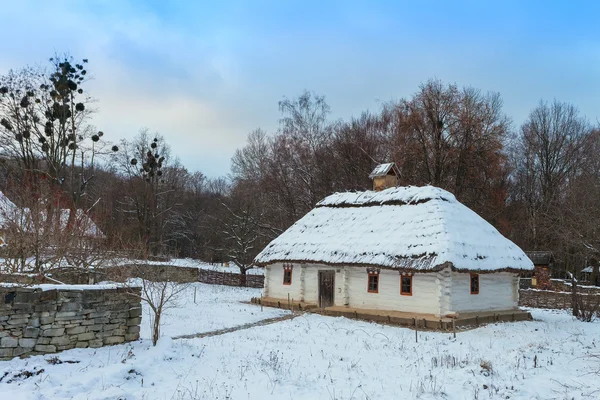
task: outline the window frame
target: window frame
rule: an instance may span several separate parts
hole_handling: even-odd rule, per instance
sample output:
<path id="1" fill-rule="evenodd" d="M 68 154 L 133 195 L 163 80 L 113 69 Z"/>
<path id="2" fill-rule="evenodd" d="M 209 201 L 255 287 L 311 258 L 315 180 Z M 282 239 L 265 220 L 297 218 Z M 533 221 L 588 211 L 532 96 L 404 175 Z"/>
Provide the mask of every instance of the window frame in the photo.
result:
<path id="1" fill-rule="evenodd" d="M 480 292 L 480 275 L 477 273 L 470 273 L 469 287 L 471 296 L 472 295 L 478 295 Z M 473 279 L 476 278 L 477 282 L 477 287 L 475 291 L 473 289 Z"/>
<path id="2" fill-rule="evenodd" d="M 379 274 L 380 273 L 368 271 L 367 291 L 369 293 L 378 293 L 379 285 Z M 373 291 L 371 288 L 371 277 L 375 278 L 375 285 L 376 287 Z"/>
<path id="3" fill-rule="evenodd" d="M 413 276 L 411 275 L 400 275 L 400 294 L 404 296 L 412 296 L 413 292 L 412 293 L 413 285 Z M 410 290 L 407 292 L 403 290 L 403 279 L 406 279 L 404 278 L 409 279 L 410 285 L 409 283 Z"/>
<path id="4" fill-rule="evenodd" d="M 292 284 L 293 274 L 293 266 L 289 265 L 284 265 L 283 268 L 283 285 L 284 285 L 288 286 Z M 286 277 L 288 277 L 289 275 L 289 282 L 286 282 Z"/>

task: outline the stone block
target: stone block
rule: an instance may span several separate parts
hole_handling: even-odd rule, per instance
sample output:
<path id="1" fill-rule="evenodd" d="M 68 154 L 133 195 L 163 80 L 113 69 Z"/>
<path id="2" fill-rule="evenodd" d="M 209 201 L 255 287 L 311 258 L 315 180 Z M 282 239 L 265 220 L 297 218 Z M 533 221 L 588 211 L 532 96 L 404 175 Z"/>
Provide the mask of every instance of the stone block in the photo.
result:
<path id="1" fill-rule="evenodd" d="M 90 340 L 89 343 L 89 347 L 92 348 L 98 348 L 103 346 L 103 340 L 101 339 L 96 339 L 94 340 Z"/>
<path id="2" fill-rule="evenodd" d="M 80 324 L 84 326 L 93 325 L 94 323 L 94 321 L 92 320 L 84 320 L 83 322 L 82 320 Z"/>
<path id="3" fill-rule="evenodd" d="M 29 353 L 34 349 L 30 348 L 28 348 L 18 347 L 13 349 L 13 357 L 15 357 L 23 355 Z"/>
<path id="4" fill-rule="evenodd" d="M 108 324 L 110 319 L 107 317 L 102 317 L 100 318 L 95 318 L 94 320 L 95 324 Z"/>
<path id="5" fill-rule="evenodd" d="M 27 326 L 23 331 L 23 337 L 26 338 L 36 338 L 39 336 L 40 330 L 40 329 L 35 327 L 29 326 Z"/>
<path id="6" fill-rule="evenodd" d="M 78 341 L 76 344 L 75 348 L 87 348 L 89 345 L 90 344 L 86 341 Z"/>
<path id="7" fill-rule="evenodd" d="M 15 303 L 32 303 L 36 301 L 38 297 L 38 294 L 33 292 L 27 292 L 21 291 L 16 294 L 15 301 Z"/>
<path id="8" fill-rule="evenodd" d="M 8 336 L 0 339 L 0 347 L 5 348 L 13 348 L 18 346 L 18 339 L 13 337 Z"/>
<path id="9" fill-rule="evenodd" d="M 99 312 L 93 312 L 89 314 L 89 317 L 90 319 L 95 318 L 100 318 L 109 317 L 111 313 L 110 311 L 103 311 Z"/>
<path id="10" fill-rule="evenodd" d="M 83 319 L 83 316 L 79 316 L 75 315 L 76 316 L 71 316 L 55 317 L 55 321 L 60 321 L 66 324 L 70 323 L 73 321 L 79 321 Z"/>
<path id="11" fill-rule="evenodd" d="M 103 339 L 105 345 L 111 345 L 123 343 L 125 342 L 125 340 L 124 336 L 110 336 Z"/>
<path id="12" fill-rule="evenodd" d="M 14 302 L 12 307 L 14 311 L 15 310 L 21 312 L 30 313 L 34 311 L 34 307 L 33 304 L 29 303 L 18 303 Z"/>
<path id="13" fill-rule="evenodd" d="M 77 336 L 77 340 L 81 341 L 85 341 L 92 340 L 96 338 L 96 334 L 93 332 L 89 332 L 80 334 Z"/>
<path id="14" fill-rule="evenodd" d="M 62 345 L 56 345 L 57 351 L 61 351 L 65 350 L 72 349 L 76 346 L 75 345 L 74 343 L 68 343 L 70 344 Z"/>
<path id="15" fill-rule="evenodd" d="M 102 324 L 94 324 L 96 325 L 91 325 L 87 326 L 87 330 L 93 332 L 101 331 L 103 326 Z"/>
<path id="16" fill-rule="evenodd" d="M 139 333 L 140 331 L 140 326 L 129 326 L 127 330 L 127 333 L 131 334 L 134 333 Z"/>
<path id="17" fill-rule="evenodd" d="M 59 311 L 57 315 L 63 312 L 76 312 L 81 310 L 82 308 L 80 303 L 76 302 L 67 302 L 69 303 L 64 303 L 59 307 Z"/>
<path id="18" fill-rule="evenodd" d="M 54 323 L 54 316 L 41 316 L 40 319 L 40 324 L 42 325 L 46 325 Z"/>
<path id="19" fill-rule="evenodd" d="M 58 337 L 53 337 L 50 343 L 52 345 L 57 345 L 61 346 L 68 345 L 70 342 L 70 338 L 67 336 L 56 336 Z"/>
<path id="20" fill-rule="evenodd" d="M 22 338 L 18 340 L 18 342 L 20 347 L 31 348 L 33 348 L 37 343 L 37 339 L 29 338 Z"/>
<path id="21" fill-rule="evenodd" d="M 139 318 L 132 318 L 127 321 L 127 326 L 131 326 L 140 325 L 141 323 L 141 318 L 137 317 Z"/>
<path id="22" fill-rule="evenodd" d="M 29 319 L 28 325 L 31 327 L 38 328 L 40 325 L 40 321 L 39 317 L 33 317 Z"/>
<path id="23" fill-rule="evenodd" d="M 119 327 L 119 325 L 117 324 L 105 324 L 102 329 L 102 331 L 111 331 Z"/>
<path id="24" fill-rule="evenodd" d="M 55 312 L 57 309 L 57 305 L 54 303 L 43 303 L 35 305 L 34 309 L 36 312 L 40 312 L 42 314 L 51 312 Z"/>
<path id="25" fill-rule="evenodd" d="M 12 358 L 13 354 L 13 348 L 0 348 L 0 358 Z"/>
<path id="26" fill-rule="evenodd" d="M 125 334 L 125 341 L 133 341 L 138 340 L 140 336 L 139 333 L 132 333 L 130 334 Z"/>
<path id="27" fill-rule="evenodd" d="M 67 336 L 68 335 L 75 335 L 83 333 L 87 332 L 86 331 L 86 327 L 84 326 L 77 326 L 75 327 L 66 329 Z"/>
<path id="28" fill-rule="evenodd" d="M 48 303 L 58 298 L 58 291 L 56 290 L 50 290 L 48 291 L 44 291 L 40 293 L 40 302 L 47 303 Z"/>
<path id="29" fill-rule="evenodd" d="M 35 351 L 43 353 L 51 353 L 56 352 L 56 346 L 52 345 L 43 345 L 37 344 L 34 348 Z"/>
<path id="30" fill-rule="evenodd" d="M 5 330 L 1 331 L 0 332 L 0 338 L 8 336 L 10 336 L 10 332 L 8 331 L 3 331 Z"/>
<path id="31" fill-rule="evenodd" d="M 42 332 L 41 334 L 42 336 L 51 337 L 56 337 L 64 335 L 65 329 L 66 328 L 50 328 L 52 329 L 47 329 Z"/>
<path id="32" fill-rule="evenodd" d="M 78 314 L 74 311 L 65 311 L 63 312 L 57 312 L 55 315 L 56 318 L 58 318 L 73 317 L 77 315 Z"/>
<path id="33" fill-rule="evenodd" d="M 16 318 L 11 317 L 7 322 L 8 325 L 24 325 L 28 323 L 29 319 L 28 317 L 22 317 L 18 316 L 20 317 L 14 317 Z"/>
<path id="34" fill-rule="evenodd" d="M 37 339 L 37 344 L 41 345 L 45 345 L 50 344 L 50 342 L 52 338 L 48 337 L 41 337 Z"/>
<path id="35" fill-rule="evenodd" d="M 138 308 L 133 308 L 129 310 L 129 317 L 133 318 L 142 316 L 142 308 L 140 307 Z"/>

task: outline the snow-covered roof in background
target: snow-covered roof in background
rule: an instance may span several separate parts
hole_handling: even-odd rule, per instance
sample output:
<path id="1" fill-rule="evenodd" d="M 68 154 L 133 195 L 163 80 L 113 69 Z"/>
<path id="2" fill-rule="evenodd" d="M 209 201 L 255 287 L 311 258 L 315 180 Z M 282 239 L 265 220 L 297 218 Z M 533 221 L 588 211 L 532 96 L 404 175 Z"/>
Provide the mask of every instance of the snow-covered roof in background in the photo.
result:
<path id="1" fill-rule="evenodd" d="M 7 222 L 11 217 L 18 209 L 16 205 L 5 196 L 3 192 L 0 192 L 0 228 L 5 228 Z"/>
<path id="2" fill-rule="evenodd" d="M 391 268 L 421 270 L 436 270 L 446 263 L 452 263 L 453 269 L 477 271 L 533 270 L 533 263 L 519 247 L 499 233 L 494 227 L 461 203 L 450 192 L 431 186 L 419 187 L 395 187 L 380 191 L 336 193 L 319 202 L 316 207 L 269 244 L 256 258 L 256 264 L 263 265 L 278 262 L 310 262 L 340 265 L 371 265 Z"/>
<path id="3" fill-rule="evenodd" d="M 386 163 L 377 165 L 371 173 L 370 172 L 369 178 L 371 178 L 383 176 L 387 175 L 389 171 L 393 168 L 395 164 L 393 162 L 391 163 Z"/>
<path id="4" fill-rule="evenodd" d="M 96 238 L 100 238 L 105 237 L 103 233 L 89 216 L 81 209 L 77 209 L 75 217 L 75 225 L 81 236 Z M 60 209 L 61 229 L 65 229 L 67 226 L 70 213 L 70 209 Z"/>

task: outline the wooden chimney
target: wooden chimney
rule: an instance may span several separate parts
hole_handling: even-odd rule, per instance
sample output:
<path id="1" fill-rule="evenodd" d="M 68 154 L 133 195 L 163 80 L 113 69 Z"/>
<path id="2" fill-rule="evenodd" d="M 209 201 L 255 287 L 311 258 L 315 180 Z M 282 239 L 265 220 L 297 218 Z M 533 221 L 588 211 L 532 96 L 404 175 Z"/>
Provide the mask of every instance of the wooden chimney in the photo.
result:
<path id="1" fill-rule="evenodd" d="M 396 187 L 398 184 L 399 176 L 399 172 L 394 162 L 391 163 L 379 164 L 374 169 L 368 177 L 373 180 L 373 191 L 380 191 L 392 187 Z"/>

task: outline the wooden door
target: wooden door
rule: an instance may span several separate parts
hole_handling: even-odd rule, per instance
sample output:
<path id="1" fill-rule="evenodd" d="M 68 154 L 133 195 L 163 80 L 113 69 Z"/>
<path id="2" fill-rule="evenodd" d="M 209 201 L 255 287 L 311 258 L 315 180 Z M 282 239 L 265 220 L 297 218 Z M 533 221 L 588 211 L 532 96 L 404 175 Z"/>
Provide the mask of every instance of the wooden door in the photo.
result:
<path id="1" fill-rule="evenodd" d="M 319 306 L 322 308 L 333 306 L 334 302 L 335 275 L 335 271 L 319 271 Z"/>

